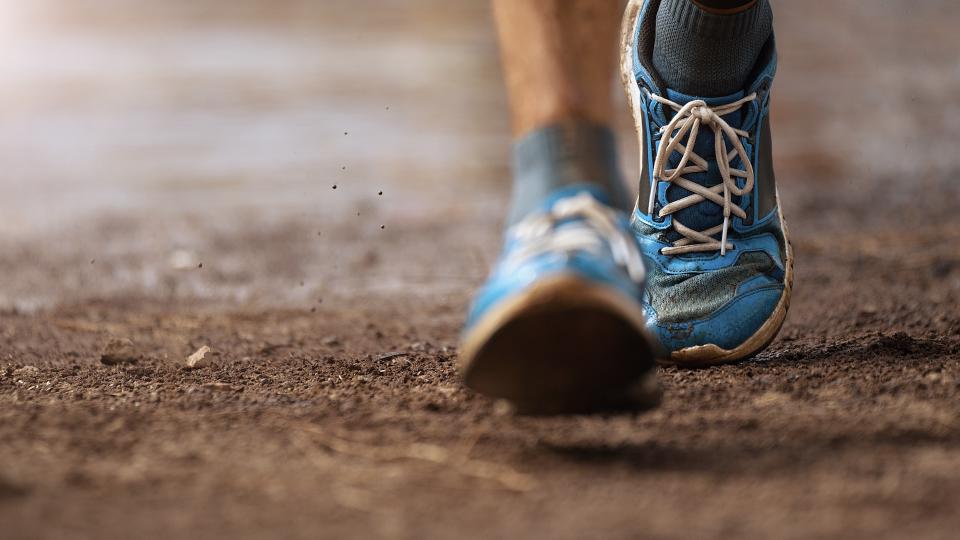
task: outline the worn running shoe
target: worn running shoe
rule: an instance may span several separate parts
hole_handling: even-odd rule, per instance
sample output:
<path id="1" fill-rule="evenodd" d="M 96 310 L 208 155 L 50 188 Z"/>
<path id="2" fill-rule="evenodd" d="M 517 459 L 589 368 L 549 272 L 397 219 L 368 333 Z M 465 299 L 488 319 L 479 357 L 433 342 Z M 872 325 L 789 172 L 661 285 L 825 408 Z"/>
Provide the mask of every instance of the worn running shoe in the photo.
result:
<path id="1" fill-rule="evenodd" d="M 641 301 L 645 271 L 638 246 L 629 226 L 628 217 L 608 206 L 603 193 L 589 185 L 560 188 L 542 204 L 541 208 L 507 230 L 505 248 L 486 284 L 480 290 L 472 306 L 461 341 L 459 366 L 467 385 L 483 393 L 512 401 L 521 412 L 536 413 L 584 412 L 610 408 L 647 408 L 659 402 L 659 391 L 655 381 L 655 352 L 647 335 Z"/>
<path id="2" fill-rule="evenodd" d="M 648 273 L 643 305 L 649 328 L 670 355 L 670 362 L 682 365 L 708 365 L 751 357 L 769 344 L 782 326 L 789 305 L 792 283 L 792 256 L 772 169 L 769 115 L 770 88 L 776 69 L 776 49 L 771 37 L 745 90 L 723 98 L 705 98 L 681 94 L 667 87 L 652 67 L 651 55 L 658 0 L 631 0 L 624 19 L 621 54 L 623 80 L 639 137 L 641 161 L 640 195 L 631 222 L 640 244 Z"/>

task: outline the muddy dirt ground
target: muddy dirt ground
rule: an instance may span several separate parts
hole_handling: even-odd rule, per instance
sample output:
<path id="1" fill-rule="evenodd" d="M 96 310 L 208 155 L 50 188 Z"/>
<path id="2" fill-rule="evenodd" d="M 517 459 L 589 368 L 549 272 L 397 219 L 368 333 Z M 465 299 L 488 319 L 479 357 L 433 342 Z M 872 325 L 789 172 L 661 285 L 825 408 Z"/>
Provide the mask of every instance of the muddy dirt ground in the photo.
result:
<path id="1" fill-rule="evenodd" d="M 432 538 L 436 537 L 633 538 L 954 538 L 960 525 L 960 97 L 960 5 L 949 0 L 775 2 L 782 64 L 773 116 L 778 174 L 797 253 L 793 308 L 780 338 L 755 361 L 701 371 L 663 369 L 666 402 L 649 414 L 550 418 L 515 417 L 500 405 L 462 388 L 455 374 L 456 337 L 467 301 L 496 253 L 506 191 L 508 130 L 487 6 L 468 0 L 314 2 L 209 0 L 204 2 L 3 0 L 0 149 L 0 536 L 6 538 Z M 131 340 L 135 363 L 103 365 L 100 350 L 114 338 Z M 185 370 L 185 358 L 205 344 L 212 349 L 207 367 Z M 632 176 L 635 156 L 624 116 L 624 164 Z"/>

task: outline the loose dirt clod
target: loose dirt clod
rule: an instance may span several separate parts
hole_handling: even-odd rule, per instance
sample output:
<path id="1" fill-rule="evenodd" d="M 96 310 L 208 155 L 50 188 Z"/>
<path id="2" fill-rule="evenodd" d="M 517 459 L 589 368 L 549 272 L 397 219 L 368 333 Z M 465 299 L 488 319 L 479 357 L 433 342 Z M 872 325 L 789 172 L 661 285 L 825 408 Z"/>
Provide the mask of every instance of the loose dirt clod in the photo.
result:
<path id="1" fill-rule="evenodd" d="M 27 365 L 12 371 L 12 375 L 20 377 L 26 376 L 31 377 L 39 374 L 39 368 L 31 365 Z"/>
<path id="2" fill-rule="evenodd" d="M 186 367 L 189 369 L 198 369 L 208 367 L 212 364 L 212 359 L 207 356 L 211 350 L 208 346 L 204 345 L 186 359 Z"/>
<path id="3" fill-rule="evenodd" d="M 136 363 L 141 357 L 134 344 L 130 339 L 124 338 L 112 338 L 107 343 L 103 349 L 100 358 L 101 363 L 108 365 L 115 365 L 129 363 Z"/>

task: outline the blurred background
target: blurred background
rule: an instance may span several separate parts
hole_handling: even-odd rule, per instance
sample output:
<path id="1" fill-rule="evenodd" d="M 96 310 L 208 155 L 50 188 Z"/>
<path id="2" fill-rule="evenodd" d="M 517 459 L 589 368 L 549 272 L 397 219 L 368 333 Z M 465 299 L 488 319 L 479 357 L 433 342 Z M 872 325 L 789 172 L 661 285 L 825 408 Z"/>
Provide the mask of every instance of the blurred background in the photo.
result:
<path id="1" fill-rule="evenodd" d="M 350 269 L 377 270 L 377 243 L 401 240 L 394 230 L 439 226 L 449 212 L 501 202 L 506 175 L 506 120 L 486 4 L 472 1 L 171 1 L 102 0 L 9 2 L 2 2 L 0 121 L 0 241 L 3 245 L 0 306 L 31 309 L 93 298 L 194 298 L 273 303 L 300 302 L 323 287 L 400 286 L 394 267 L 388 272 L 358 276 Z M 410 280 L 461 280 L 415 261 Z M 494 234 L 501 209 L 489 206 L 487 229 Z"/>
<path id="2" fill-rule="evenodd" d="M 0 249 L 0 307 L 27 310 L 92 299 L 201 300 L 303 306 L 324 295 L 419 293 L 432 297 L 458 293 L 480 280 L 496 247 L 508 184 L 508 122 L 488 4 L 477 0 L 271 0 L 30 0 L 1 0 L 0 5 Z M 955 206 L 960 156 L 955 148 L 960 132 L 960 38 L 955 30 L 960 5 L 950 0 L 868 2 L 819 0 L 806 2 L 774 1 L 782 64 L 773 112 L 776 160 L 789 215 L 801 212 L 793 227 L 801 245 L 845 238 L 833 228 L 856 227 L 852 232 L 930 226 L 922 211 Z M 621 127 L 624 169 L 633 184 L 636 155 L 626 113 Z"/>

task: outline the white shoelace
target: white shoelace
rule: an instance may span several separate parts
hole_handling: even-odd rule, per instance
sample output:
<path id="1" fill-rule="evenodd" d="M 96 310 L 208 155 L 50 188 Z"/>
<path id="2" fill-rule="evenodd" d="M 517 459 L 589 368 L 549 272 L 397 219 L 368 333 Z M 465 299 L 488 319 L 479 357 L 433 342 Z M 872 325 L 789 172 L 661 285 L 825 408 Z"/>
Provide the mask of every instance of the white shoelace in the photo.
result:
<path id="1" fill-rule="evenodd" d="M 639 283 L 645 278 L 645 272 L 642 258 L 632 237 L 617 225 L 615 212 L 586 193 L 580 194 L 557 201 L 549 212 L 531 216 L 512 227 L 510 234 L 521 242 L 521 246 L 508 257 L 508 264 L 517 263 L 547 252 L 563 252 L 586 251 L 602 256 L 605 244 L 609 246 L 616 264 L 625 269 L 632 280 Z M 559 229 L 554 228 L 558 221 L 579 217 L 584 221 L 572 223 Z"/>
<path id="2" fill-rule="evenodd" d="M 663 206 L 658 215 L 662 218 L 681 210 L 708 200 L 723 208 L 723 224 L 701 231 L 692 230 L 673 217 L 673 227 L 683 237 L 661 251 L 665 255 L 677 255 L 687 253 L 720 250 L 721 256 L 734 246 L 727 242 L 730 215 L 746 218 L 745 210 L 731 201 L 733 195 L 741 196 L 750 192 L 754 186 L 755 177 L 752 162 L 739 138 L 749 136 L 749 132 L 731 127 L 722 117 L 735 111 L 758 97 L 755 93 L 728 104 L 710 108 L 703 100 L 691 101 L 682 106 L 666 98 L 651 94 L 652 99 L 677 111 L 667 126 L 661 128 L 662 137 L 656 154 L 648 213 L 653 214 L 658 182 L 669 182 L 688 190 L 693 194 Z M 716 159 L 723 182 L 711 187 L 705 187 L 682 176 L 709 171 L 707 161 L 693 151 L 700 127 L 706 125 L 714 131 Z M 683 155 L 676 168 L 667 169 L 669 159 L 675 150 Z M 731 163 L 737 156 L 746 169 L 731 169 Z M 735 177 L 745 179 L 743 189 L 738 187 Z M 725 139 L 733 145 L 733 149 L 728 151 Z M 718 233 L 722 234 L 719 241 L 711 237 Z"/>

